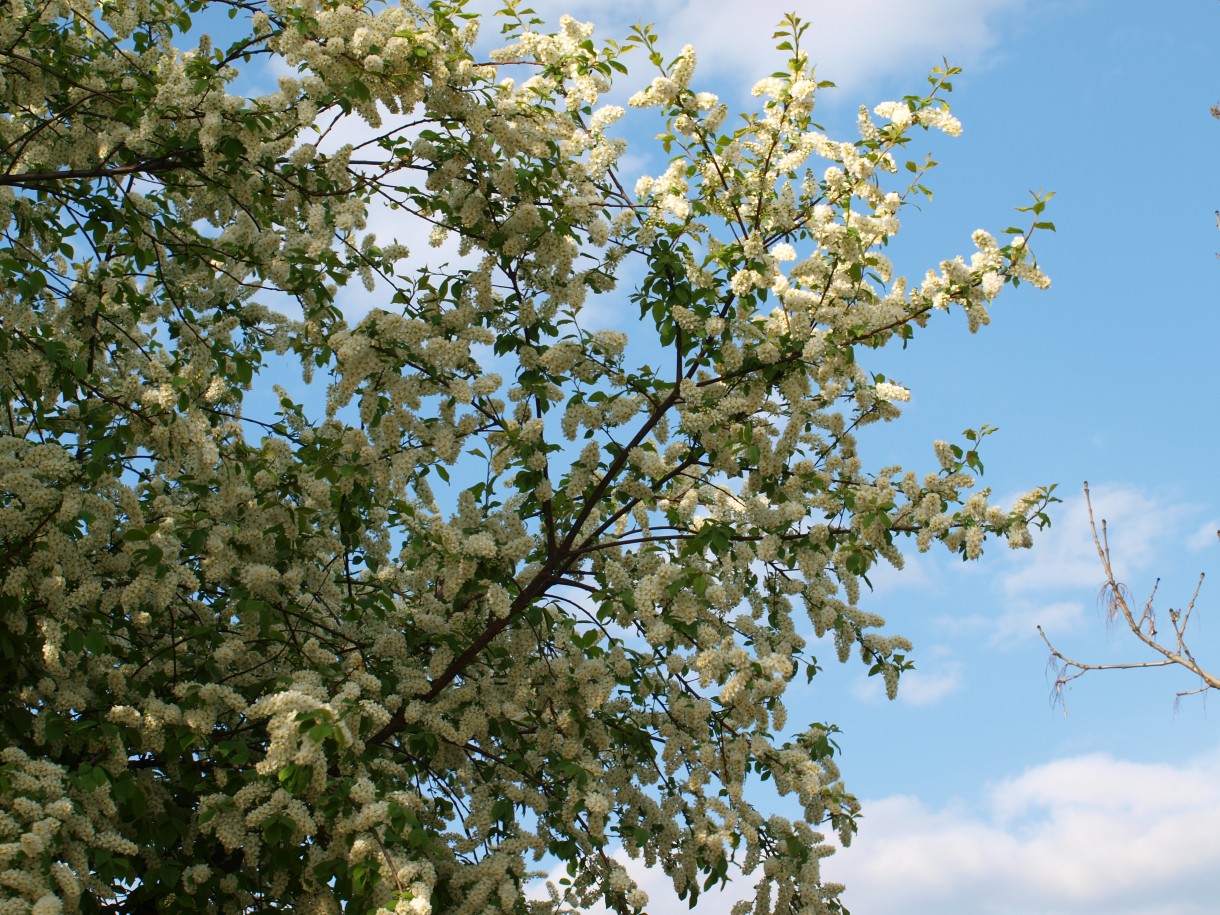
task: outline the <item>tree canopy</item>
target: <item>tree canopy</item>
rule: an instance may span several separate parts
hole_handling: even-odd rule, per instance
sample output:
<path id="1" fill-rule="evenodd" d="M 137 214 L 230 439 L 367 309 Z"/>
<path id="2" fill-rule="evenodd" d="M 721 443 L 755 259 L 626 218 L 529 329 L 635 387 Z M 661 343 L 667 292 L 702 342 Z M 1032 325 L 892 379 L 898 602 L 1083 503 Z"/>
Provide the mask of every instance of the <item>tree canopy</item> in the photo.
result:
<path id="1" fill-rule="evenodd" d="M 959 311 L 976 330 L 1005 284 L 1047 285 L 1025 240 L 1042 227 L 1043 197 L 1000 239 L 978 230 L 969 256 L 950 256 L 915 282 L 896 276 L 885 251 L 934 163 L 906 153 L 919 129 L 959 130 L 945 100 L 954 69 L 934 70 L 927 91 L 860 111 L 858 137 L 833 141 L 813 120 L 818 83 L 792 16 L 778 30 L 777 72 L 756 84 L 757 109 L 739 116 L 696 84 L 693 48 L 666 60 L 647 27 L 605 43 L 567 16 L 553 33 L 511 2 L 498 14 L 504 48 L 475 56 L 479 17 L 460 4 L 162 0 L 13 0 L 0 21 L 0 387 L 0 697 L 0 912 L 561 912 L 601 901 L 616 913 L 646 908 L 617 851 L 665 870 L 684 899 L 742 871 L 758 884 L 761 912 L 837 912 L 839 888 L 820 877 L 827 827 L 849 841 L 858 807 L 836 768 L 833 723 L 789 720 L 785 689 L 818 674 L 816 649 L 859 658 L 895 692 L 911 647 L 860 604 L 861 587 L 879 563 L 902 566 L 902 539 L 976 558 L 990 535 L 1024 547 L 1052 495 L 1040 488 L 1003 508 L 974 486 L 986 427 L 936 446 L 927 468 L 868 467 L 856 447 L 860 427 L 897 418 L 910 392 L 869 365 L 886 345 L 905 345 L 943 311 Z M 665 171 L 635 180 L 624 175 L 624 108 L 599 101 L 616 79 L 664 120 Z M 366 228 L 372 212 L 394 212 L 460 244 L 455 267 L 431 266 Z M 755 805 L 749 786 L 769 780 L 804 813 L 791 821 Z M 336 297 L 355 280 L 377 306 L 348 321 Z M 593 302 L 628 308 L 639 318 L 600 330 Z M 280 70 L 276 92 L 240 94 L 241 79 Z M 531 875 L 558 862 L 568 873 L 545 897 Z"/>

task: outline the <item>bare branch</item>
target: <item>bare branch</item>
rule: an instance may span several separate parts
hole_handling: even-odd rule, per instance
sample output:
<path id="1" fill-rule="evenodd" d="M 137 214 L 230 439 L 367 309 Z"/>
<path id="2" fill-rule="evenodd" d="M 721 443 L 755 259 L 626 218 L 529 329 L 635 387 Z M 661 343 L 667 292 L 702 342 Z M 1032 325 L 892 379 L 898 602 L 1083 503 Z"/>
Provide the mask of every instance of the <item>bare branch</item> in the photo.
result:
<path id="1" fill-rule="evenodd" d="M 1198 676 L 1202 682 L 1198 688 L 1177 692 L 1175 703 L 1183 697 L 1220 688 L 1220 677 L 1204 668 L 1195 658 L 1188 645 L 1186 631 L 1204 580 L 1202 572 L 1186 610 L 1169 609 L 1168 614 L 1174 633 L 1172 648 L 1158 640 L 1154 603 L 1159 584 L 1157 579 L 1138 617 L 1131 611 L 1131 590 L 1115 578 L 1112 564 L 1106 521 L 1102 519 L 1099 527 L 1094 516 L 1089 488 L 1086 481 L 1084 491 L 1093 538 L 1105 577 L 1098 594 L 1106 609 L 1108 621 L 1122 620 L 1133 635 L 1149 649 L 1160 656 L 1157 660 L 1097 664 L 1075 660 L 1055 648 L 1041 626 L 1037 628 L 1049 651 L 1048 667 L 1057 668 L 1056 677 L 1052 690 L 1052 698 L 1066 710 L 1064 691 L 1066 685 L 1091 670 L 1124 670 L 1177 665 Z"/>

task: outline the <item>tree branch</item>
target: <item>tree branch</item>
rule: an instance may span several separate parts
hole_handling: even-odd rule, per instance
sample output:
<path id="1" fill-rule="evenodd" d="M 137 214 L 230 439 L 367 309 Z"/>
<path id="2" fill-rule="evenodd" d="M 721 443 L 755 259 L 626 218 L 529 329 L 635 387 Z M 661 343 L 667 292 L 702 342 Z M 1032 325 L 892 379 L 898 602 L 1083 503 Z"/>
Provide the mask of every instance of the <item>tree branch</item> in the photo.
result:
<path id="1" fill-rule="evenodd" d="M 1040 625 L 1036 628 L 1050 651 L 1048 666 L 1060 665 L 1052 691 L 1054 700 L 1062 705 L 1066 714 L 1064 686 L 1091 670 L 1123 670 L 1177 665 L 1198 676 L 1203 683 L 1199 688 L 1177 692 L 1177 698 L 1211 689 L 1220 690 L 1220 677 L 1203 667 L 1195 658 L 1188 645 L 1186 630 L 1204 579 L 1202 573 L 1186 610 L 1169 609 L 1168 613 L 1174 633 L 1174 643 L 1171 647 L 1158 640 L 1154 604 L 1159 581 L 1155 584 L 1138 617 L 1132 610 L 1129 602 L 1130 590 L 1116 579 L 1112 567 L 1106 522 L 1102 519 L 1099 532 L 1093 512 L 1089 488 L 1086 481 L 1084 491 L 1094 543 L 1105 575 L 1102 592 L 1107 602 L 1107 612 L 1110 619 L 1122 619 L 1132 634 L 1147 647 L 1161 656 L 1158 660 L 1097 664 L 1075 660 L 1055 648 Z"/>

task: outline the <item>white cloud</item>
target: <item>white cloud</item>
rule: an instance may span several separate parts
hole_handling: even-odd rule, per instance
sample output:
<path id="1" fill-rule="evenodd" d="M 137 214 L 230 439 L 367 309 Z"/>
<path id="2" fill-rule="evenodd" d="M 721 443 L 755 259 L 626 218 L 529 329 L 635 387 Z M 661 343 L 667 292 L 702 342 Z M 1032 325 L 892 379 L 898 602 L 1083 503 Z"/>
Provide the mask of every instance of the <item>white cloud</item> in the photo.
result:
<path id="1" fill-rule="evenodd" d="M 987 636 L 987 644 L 991 647 L 1015 647 L 1023 639 L 1036 638 L 1038 625 L 1047 631 L 1061 631 L 1078 628 L 1086 619 L 1084 604 L 1078 601 L 1037 602 L 1021 599 L 1012 599 L 999 615 L 972 614 L 964 616 L 946 614 L 935 617 L 934 621 L 940 630 L 946 633 L 963 635 L 982 634 Z"/>
<path id="2" fill-rule="evenodd" d="M 824 866 L 827 877 L 847 884 L 846 904 L 855 911 L 907 915 L 937 911 L 941 915 L 1014 915 L 1037 911 L 1041 915 L 1192 915 L 1215 911 L 1215 877 L 1220 861 L 1216 822 L 1220 822 L 1220 753 L 1186 764 L 1142 764 L 1096 755 L 1070 758 L 1039 766 L 995 785 L 973 803 L 957 800 L 937 810 L 911 796 L 865 801 L 860 833 L 852 847 L 839 852 Z"/>
<path id="3" fill-rule="evenodd" d="M 902 675 L 899 690 L 898 700 L 915 706 L 926 706 L 933 705 L 961 688 L 963 683 L 961 664 L 953 661 L 938 671 L 929 672 L 917 669 Z"/>
<path id="4" fill-rule="evenodd" d="M 947 57 L 953 64 L 972 67 L 995 62 L 1002 35 L 995 21 L 1001 13 L 1022 8 L 1025 0 L 858 0 L 852 4 L 834 0 L 806 0 L 800 7 L 800 16 L 811 25 L 803 41 L 821 76 L 848 90 L 859 90 L 878 80 L 898 74 L 920 75 Z M 697 0 L 659 4 L 651 0 L 536 0 L 531 5 L 552 25 L 565 11 L 580 19 L 596 22 L 601 38 L 617 37 L 638 20 L 656 24 L 665 51 L 673 53 L 685 43 L 692 43 L 700 55 L 700 72 L 705 75 L 732 76 L 752 82 L 782 65 L 781 53 L 774 50 L 773 27 L 794 6 L 787 0 L 759 0 L 746 4 L 711 4 Z"/>
<path id="5" fill-rule="evenodd" d="M 1080 493 L 1049 509 L 1054 524 L 1045 531 L 1035 533 L 1034 548 L 1007 554 L 995 582 L 1000 592 L 993 601 L 1000 612 L 962 616 L 940 615 L 935 620 L 945 633 L 986 633 L 991 646 L 1009 646 L 1037 636 L 1037 625 L 1052 633 L 1078 628 L 1090 620 L 1088 609 L 1095 601 L 1105 576 L 1092 535 L 1085 498 Z M 1104 518 L 1114 571 L 1118 581 L 1131 585 L 1141 606 L 1153 581 L 1149 574 L 1171 560 L 1173 554 L 1193 539 L 1184 533 L 1183 524 L 1193 507 L 1133 486 L 1104 484 L 1091 487 L 1093 508 L 1099 534 Z M 976 570 L 955 565 L 964 574 L 976 574 Z M 1011 500 L 999 499 L 996 504 L 1006 504 Z"/>
<path id="6" fill-rule="evenodd" d="M 1037 626 L 1059 630 L 1075 628 L 1086 621 L 1084 604 L 1073 601 L 1061 601 L 1032 605 L 1019 604 L 1009 607 L 996 623 L 995 641 L 1032 634 Z"/>
<path id="7" fill-rule="evenodd" d="M 1217 535 L 1220 530 L 1220 519 L 1212 517 L 1198 526 L 1186 539 L 1186 547 L 1193 552 L 1199 552 L 1215 548 L 1217 544 Z"/>
<path id="8" fill-rule="evenodd" d="M 853 912 L 893 915 L 1152 915 L 1203 915 L 1216 912 L 1216 874 L 1220 869 L 1220 844 L 1216 841 L 1220 812 L 1220 751 L 1186 763 L 1137 763 L 1099 754 L 1071 757 L 1040 765 L 990 786 L 977 798 L 957 798 L 937 808 L 909 795 L 864 801 L 859 833 L 851 847 L 839 850 L 823 864 L 824 880 L 846 883 L 845 903 Z M 648 869 L 618 853 L 618 857 L 650 897 L 650 912 L 686 912 L 661 871 Z M 753 879 L 742 877 L 723 890 L 700 896 L 699 915 L 728 915 L 734 901 L 750 897 Z"/>
<path id="9" fill-rule="evenodd" d="M 1090 528 L 1086 502 L 1083 495 L 1076 495 L 1051 508 L 1053 527 L 1036 535 L 1034 548 L 1013 557 L 1008 572 L 1001 577 L 1001 586 L 1010 596 L 1024 595 L 1062 588 L 1095 589 L 1102 583 L 1104 575 Z M 1158 560 L 1158 548 L 1175 546 L 1179 541 L 1178 528 L 1188 507 L 1131 486 L 1100 485 L 1092 487 L 1092 500 L 1099 537 L 1105 520 L 1114 570 L 1119 581 L 1147 569 Z"/>

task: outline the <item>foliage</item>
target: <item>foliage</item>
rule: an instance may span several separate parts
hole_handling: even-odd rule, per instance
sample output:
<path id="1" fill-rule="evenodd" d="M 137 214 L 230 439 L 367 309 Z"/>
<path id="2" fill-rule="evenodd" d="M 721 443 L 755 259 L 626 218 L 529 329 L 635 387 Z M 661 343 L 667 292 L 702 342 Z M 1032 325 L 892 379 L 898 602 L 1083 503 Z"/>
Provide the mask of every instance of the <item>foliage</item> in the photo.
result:
<path id="1" fill-rule="evenodd" d="M 590 27 L 565 18 L 554 35 L 512 4 L 502 11 L 507 48 L 480 62 L 472 54 L 479 19 L 460 5 L 374 6 L 331 0 L 101 0 L 13 0 L 0 24 L 0 225 L 0 377 L 6 409 L 0 424 L 0 721 L 0 911 L 554 912 L 600 899 L 620 913 L 646 905 L 612 850 L 663 868 L 686 899 L 743 868 L 780 912 L 837 912 L 836 887 L 819 878 L 823 823 L 850 838 L 857 804 L 839 779 L 830 724 L 787 725 L 785 689 L 818 673 L 809 638 L 831 638 L 841 661 L 855 650 L 894 693 L 910 647 L 857 604 L 861 585 L 880 561 L 901 566 L 900 535 L 976 557 L 987 534 L 1025 547 L 1051 495 L 1038 489 L 1004 510 L 972 490 L 984 429 L 937 448 L 932 472 L 864 469 L 854 434 L 864 424 L 895 419 L 909 391 L 863 365 L 883 345 L 911 340 L 936 312 L 960 308 L 975 330 L 1005 283 L 1046 283 L 1016 228 L 1003 245 L 980 230 L 971 259 L 950 258 L 916 284 L 894 276 L 884 250 L 934 162 L 905 161 L 904 148 L 917 128 L 959 129 L 943 99 L 954 69 L 935 70 L 927 93 L 861 111 L 859 139 L 833 142 L 811 121 L 817 84 L 791 16 L 778 34 L 787 65 L 757 85 L 760 109 L 734 121 L 715 95 L 693 91 L 694 50 L 666 62 L 645 27 L 621 43 L 594 44 Z M 660 74 L 631 101 L 664 117 L 665 173 L 623 186 L 617 107 L 597 105 L 630 51 Z M 365 227 L 375 205 L 460 239 L 461 266 L 413 270 L 403 245 L 379 243 Z M 635 336 L 588 326 L 594 297 L 639 307 Z M 755 808 L 746 795 L 767 779 L 804 810 L 795 823 Z M 545 855 L 568 867 L 550 902 L 526 900 L 532 870 Z M 384 305 L 349 324 L 335 297 L 356 278 Z M 233 82 L 287 66 L 276 92 L 244 98 Z M 1042 197 L 1026 210 L 1042 229 Z"/>

